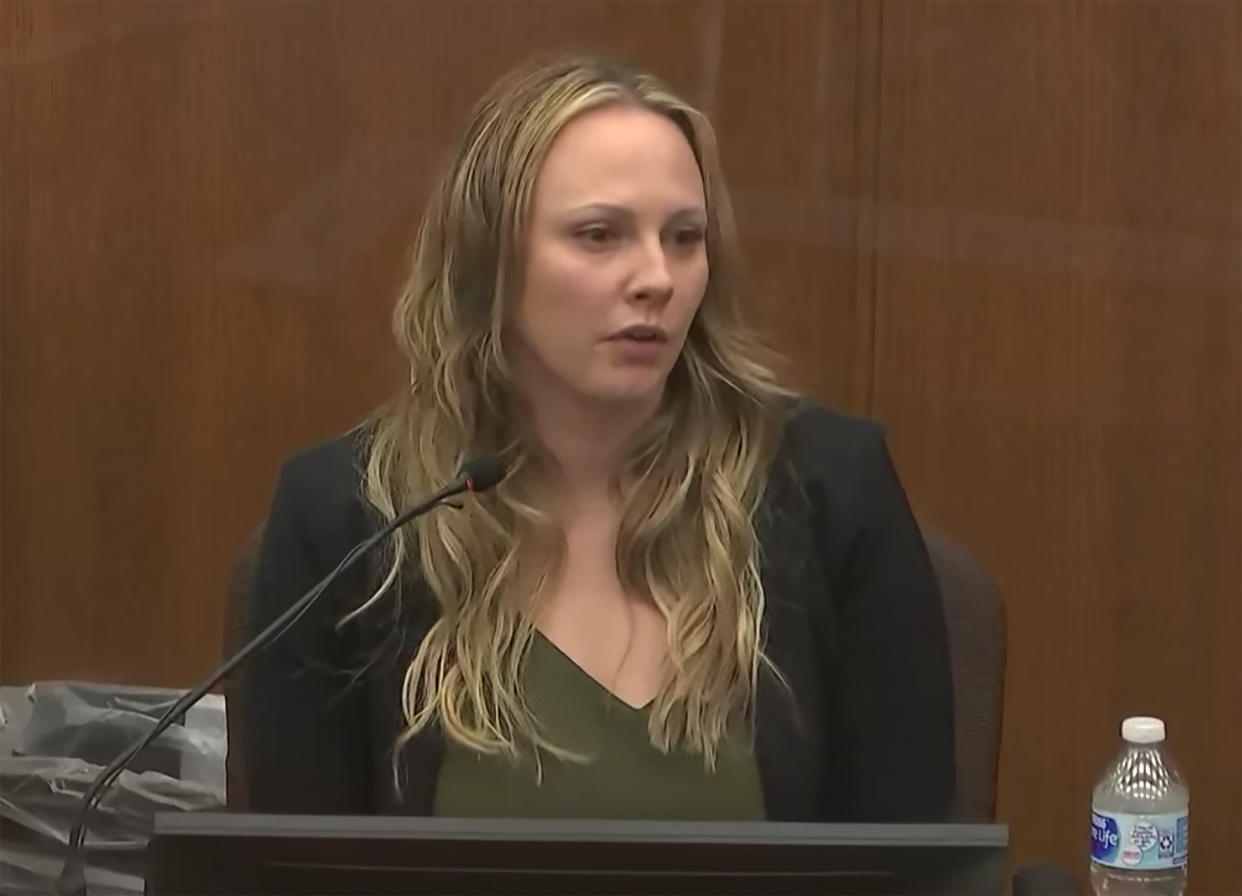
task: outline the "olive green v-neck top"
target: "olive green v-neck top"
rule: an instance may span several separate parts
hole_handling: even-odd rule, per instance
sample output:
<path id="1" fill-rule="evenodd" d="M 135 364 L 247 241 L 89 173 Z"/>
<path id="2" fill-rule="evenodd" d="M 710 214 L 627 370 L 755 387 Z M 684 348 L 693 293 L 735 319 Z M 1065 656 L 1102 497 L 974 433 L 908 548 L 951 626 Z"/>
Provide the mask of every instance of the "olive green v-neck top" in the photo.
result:
<path id="1" fill-rule="evenodd" d="M 523 681 L 529 705 L 553 744 L 589 758 L 585 763 L 543 755 L 542 780 L 537 777 L 534 759 L 482 754 L 451 740 L 447 744 L 435 787 L 434 815 L 450 817 L 586 818 L 693 820 L 760 820 L 766 816 L 758 769 L 749 742 L 739 734 L 723 743 L 714 772 L 708 772 L 700 756 L 679 750 L 664 754 L 651 744 L 647 729 L 649 708 L 632 708 L 603 687 L 545 637 L 537 632 L 526 660 Z"/>

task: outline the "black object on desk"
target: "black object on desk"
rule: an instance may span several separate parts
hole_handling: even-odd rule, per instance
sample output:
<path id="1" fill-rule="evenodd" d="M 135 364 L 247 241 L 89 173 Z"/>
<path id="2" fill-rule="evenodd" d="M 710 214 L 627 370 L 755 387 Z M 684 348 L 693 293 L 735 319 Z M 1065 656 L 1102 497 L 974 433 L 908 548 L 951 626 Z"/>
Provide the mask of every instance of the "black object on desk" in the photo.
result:
<path id="1" fill-rule="evenodd" d="M 942 894 L 995 896 L 1003 891 L 1008 828 L 1000 824 L 894 825 L 497 820 L 391 817 L 288 816 L 217 813 L 157 814 L 149 852 L 147 893 L 162 896 L 233 893 L 262 894 L 507 894 L 611 894 L 748 894 Z"/>

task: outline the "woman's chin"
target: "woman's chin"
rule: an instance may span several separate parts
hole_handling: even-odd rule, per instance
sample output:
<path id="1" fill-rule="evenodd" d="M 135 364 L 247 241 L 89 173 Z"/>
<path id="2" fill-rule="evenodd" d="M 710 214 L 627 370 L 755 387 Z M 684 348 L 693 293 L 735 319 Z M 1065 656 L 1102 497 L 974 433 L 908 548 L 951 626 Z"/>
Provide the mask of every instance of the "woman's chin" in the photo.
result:
<path id="1" fill-rule="evenodd" d="M 658 404 L 666 383 L 666 376 L 651 374 L 642 376 L 632 375 L 602 378 L 592 382 L 578 384 L 577 388 L 584 397 L 603 404 L 626 406 L 643 403 Z"/>

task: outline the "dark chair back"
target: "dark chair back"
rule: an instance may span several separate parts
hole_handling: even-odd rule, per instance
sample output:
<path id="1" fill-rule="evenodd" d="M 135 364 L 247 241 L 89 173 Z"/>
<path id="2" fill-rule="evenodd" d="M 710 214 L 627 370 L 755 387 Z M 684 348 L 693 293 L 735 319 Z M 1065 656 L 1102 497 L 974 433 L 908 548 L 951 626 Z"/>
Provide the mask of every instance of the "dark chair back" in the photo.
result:
<path id="1" fill-rule="evenodd" d="M 264 529 L 260 526 L 252 532 L 236 555 L 227 588 L 225 622 L 223 644 L 226 657 L 237 651 L 244 642 L 246 627 L 246 616 L 254 586 L 258 556 Z M 246 811 L 248 806 L 244 755 L 242 747 L 242 681 L 245 671 L 244 665 L 223 681 L 226 710 L 227 740 L 226 769 L 226 806 L 233 811 Z"/>
<path id="2" fill-rule="evenodd" d="M 995 816 L 1000 740 L 1003 711 L 1006 651 L 1005 607 L 997 587 L 978 559 L 963 545 L 942 532 L 924 526 L 923 536 L 941 590 L 949 638 L 955 702 L 955 748 L 959 809 L 969 820 L 992 820 Z"/>

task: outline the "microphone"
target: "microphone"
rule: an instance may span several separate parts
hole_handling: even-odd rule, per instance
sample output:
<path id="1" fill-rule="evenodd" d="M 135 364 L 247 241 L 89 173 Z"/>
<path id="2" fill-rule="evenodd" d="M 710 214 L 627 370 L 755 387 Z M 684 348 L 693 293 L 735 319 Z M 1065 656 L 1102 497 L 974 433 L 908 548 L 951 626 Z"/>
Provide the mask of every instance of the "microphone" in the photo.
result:
<path id="1" fill-rule="evenodd" d="M 495 487 L 506 476 L 507 464 L 501 456 L 486 456 L 466 461 L 455 479 L 421 503 L 401 513 L 377 532 L 350 550 L 335 568 L 264 629 L 215 670 L 204 683 L 183 695 L 165 712 L 150 730 L 109 764 L 96 778 L 83 798 L 77 821 L 69 835 L 66 861 L 56 885 L 56 892 L 62 896 L 86 896 L 84 839 L 89 816 L 108 788 L 135 757 L 187 710 L 252 655 L 278 639 L 299 620 L 338 577 L 405 523 L 433 509 L 447 500 L 465 492 L 481 493 Z"/>
<path id="2" fill-rule="evenodd" d="M 1012 889 L 1013 896 L 1079 896 L 1080 892 L 1077 878 L 1071 871 L 1061 865 L 1033 865 L 1021 867 L 1013 875 Z"/>
<path id="3" fill-rule="evenodd" d="M 465 480 L 466 490 L 477 493 L 485 492 L 499 484 L 504 478 L 507 472 L 507 461 L 499 455 L 493 455 L 468 460 L 463 466 L 458 480 Z"/>

